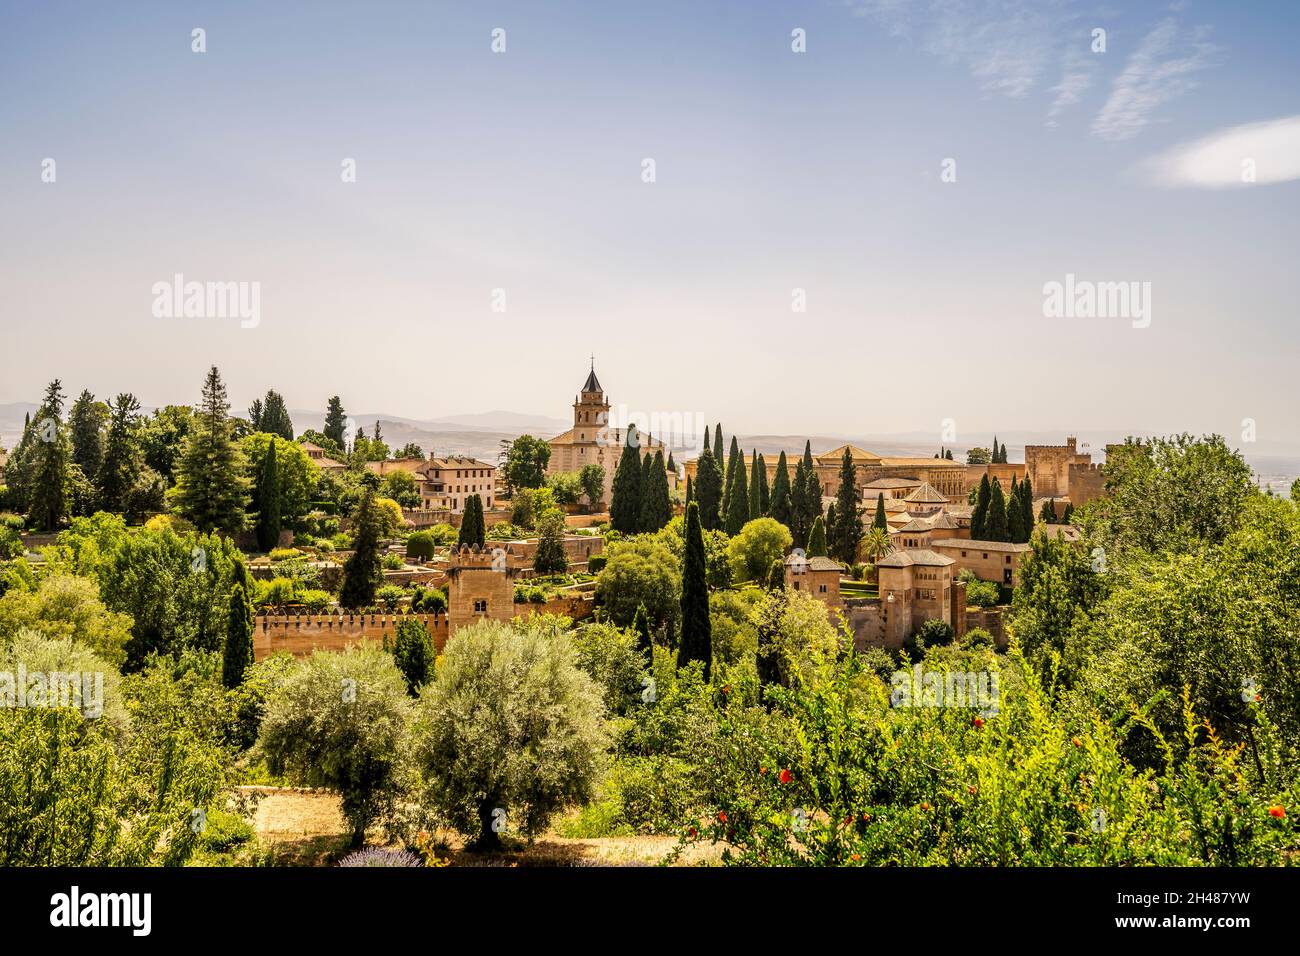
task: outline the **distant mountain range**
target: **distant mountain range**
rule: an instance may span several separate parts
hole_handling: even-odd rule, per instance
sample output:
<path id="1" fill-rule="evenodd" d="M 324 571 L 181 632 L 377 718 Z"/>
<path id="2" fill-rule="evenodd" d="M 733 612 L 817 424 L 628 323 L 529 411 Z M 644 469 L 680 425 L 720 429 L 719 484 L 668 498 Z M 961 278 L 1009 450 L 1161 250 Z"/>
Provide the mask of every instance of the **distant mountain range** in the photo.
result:
<path id="1" fill-rule="evenodd" d="M 426 421 L 385 413 L 366 413 L 350 416 L 369 435 L 379 420 L 383 438 L 394 451 L 410 443 L 418 444 L 426 455 L 465 455 L 495 464 L 503 444 L 525 433 L 548 439 L 571 428 L 571 421 L 504 410 L 452 415 Z M 938 450 L 937 435 L 917 431 L 886 434 L 824 435 L 741 434 L 737 436 L 746 453 L 755 449 L 765 455 L 777 455 L 783 450 L 790 456 L 801 453 L 806 440 L 817 455 L 848 442 L 883 456 L 932 457 Z M 1242 447 L 1243 453 L 1263 482 L 1284 491 L 1300 472 L 1300 447 L 1289 444 L 1261 444 Z M 0 404 L 0 446 L 11 450 L 21 436 L 24 418 L 39 408 L 33 403 Z M 997 434 L 1000 442 L 1007 444 L 1010 461 L 1023 461 L 1025 444 L 1062 444 L 1066 433 L 1011 431 Z M 1094 461 L 1104 461 L 1105 444 L 1122 441 L 1127 434 L 1145 434 L 1139 430 L 1077 431 L 1080 451 L 1093 453 Z M 290 412 L 296 431 L 323 428 L 323 411 L 297 409 Z M 966 449 L 976 446 L 990 447 L 994 436 L 990 435 L 964 435 L 950 446 L 957 461 L 964 461 Z M 695 457 L 696 449 L 677 450 L 679 464 Z M 724 440 L 729 446 L 732 434 L 725 432 Z"/>

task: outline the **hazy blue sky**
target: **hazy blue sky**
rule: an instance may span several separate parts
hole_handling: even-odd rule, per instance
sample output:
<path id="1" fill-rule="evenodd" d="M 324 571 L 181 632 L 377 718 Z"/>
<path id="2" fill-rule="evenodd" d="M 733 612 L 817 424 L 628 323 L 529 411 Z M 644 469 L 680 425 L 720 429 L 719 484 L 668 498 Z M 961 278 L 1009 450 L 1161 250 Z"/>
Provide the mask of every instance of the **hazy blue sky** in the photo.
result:
<path id="1" fill-rule="evenodd" d="M 739 431 L 814 433 L 934 430 L 951 417 L 962 434 L 1021 429 L 1217 430 L 1236 440 L 1244 417 L 1256 419 L 1260 441 L 1300 441 L 1298 374 L 1300 3 L 1091 3 L 864 0 L 812 3 L 6 3 L 0 11 L 0 401 L 35 400 L 49 378 L 104 395 L 131 389 L 147 404 L 195 401 L 207 364 L 221 367 L 237 408 L 273 386 L 295 407 L 320 407 L 336 391 L 351 411 L 426 417 L 499 408 L 565 416 L 592 353 L 612 398 L 638 409 L 697 412 Z M 260 282 L 260 325 L 242 329 L 237 319 L 154 317 L 152 286 L 178 272 L 189 280 Z M 1082 280 L 1151 282 L 1150 327 L 1115 318 L 1044 318 L 1043 286 L 1073 273 Z M 1258 183 L 1233 187 L 1242 152 L 1257 153 Z M 791 312 L 792 289 L 806 289 L 807 312 Z M 194 27 L 206 30 L 207 53 L 190 51 Z M 492 29 L 506 30 L 506 53 L 490 51 Z M 792 52 L 792 29 L 806 30 L 807 53 Z M 956 159 L 957 182 L 940 181 L 944 159 Z M 57 181 L 42 183 L 42 159 L 56 160 Z M 1090 51 L 1095 27 L 1107 30 L 1105 53 Z M 357 182 L 341 181 L 344 159 L 356 159 Z M 506 312 L 491 311 L 493 289 L 505 289 Z M 641 181 L 645 157 L 656 160 L 656 182 Z"/>

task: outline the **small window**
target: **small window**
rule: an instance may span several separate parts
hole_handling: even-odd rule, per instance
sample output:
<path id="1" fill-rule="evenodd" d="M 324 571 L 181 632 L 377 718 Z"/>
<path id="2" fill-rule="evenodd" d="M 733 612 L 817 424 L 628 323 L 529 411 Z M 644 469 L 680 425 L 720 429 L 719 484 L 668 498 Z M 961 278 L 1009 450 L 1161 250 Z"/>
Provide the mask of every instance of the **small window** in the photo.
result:
<path id="1" fill-rule="evenodd" d="M 476 599 L 474 602 L 474 613 L 487 613 L 488 607 L 488 602 L 484 599 Z"/>

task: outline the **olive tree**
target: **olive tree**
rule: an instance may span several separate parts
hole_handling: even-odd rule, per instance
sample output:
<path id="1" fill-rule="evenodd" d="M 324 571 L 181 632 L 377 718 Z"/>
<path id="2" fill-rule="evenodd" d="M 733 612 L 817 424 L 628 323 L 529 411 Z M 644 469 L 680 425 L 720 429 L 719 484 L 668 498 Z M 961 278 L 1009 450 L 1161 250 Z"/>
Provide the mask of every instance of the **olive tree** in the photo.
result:
<path id="1" fill-rule="evenodd" d="M 392 815 L 404 785 L 403 739 L 411 708 L 405 679 L 389 654 L 369 641 L 341 652 L 317 652 L 297 665 L 268 696 L 257 746 L 272 773 L 285 774 L 303 785 L 338 790 L 344 816 L 351 828 L 353 845 L 362 845 L 369 826 Z"/>
<path id="2" fill-rule="evenodd" d="M 473 840 L 473 849 L 499 848 L 499 830 L 506 824 L 530 837 L 543 830 L 558 810 L 591 799 L 606 742 L 600 688 L 577 665 L 570 639 L 562 633 L 549 633 L 547 628 L 515 628 L 500 622 L 482 621 L 458 632 L 445 649 L 436 680 L 422 689 L 413 734 L 414 756 L 427 784 L 425 796 L 435 812 L 457 830 Z"/>

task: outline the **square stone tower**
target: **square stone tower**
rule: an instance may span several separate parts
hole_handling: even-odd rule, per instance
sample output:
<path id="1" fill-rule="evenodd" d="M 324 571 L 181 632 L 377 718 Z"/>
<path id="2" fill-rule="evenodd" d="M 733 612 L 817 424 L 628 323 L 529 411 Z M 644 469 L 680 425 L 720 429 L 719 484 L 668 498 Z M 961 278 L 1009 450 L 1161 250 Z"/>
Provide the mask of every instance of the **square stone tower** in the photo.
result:
<path id="1" fill-rule="evenodd" d="M 484 549 L 465 547 L 452 549 L 451 560 L 447 570 L 449 580 L 448 611 L 449 634 L 453 635 L 459 628 L 483 619 L 510 621 L 514 615 L 514 581 L 518 571 L 502 547 L 492 547 L 490 542 Z"/>

